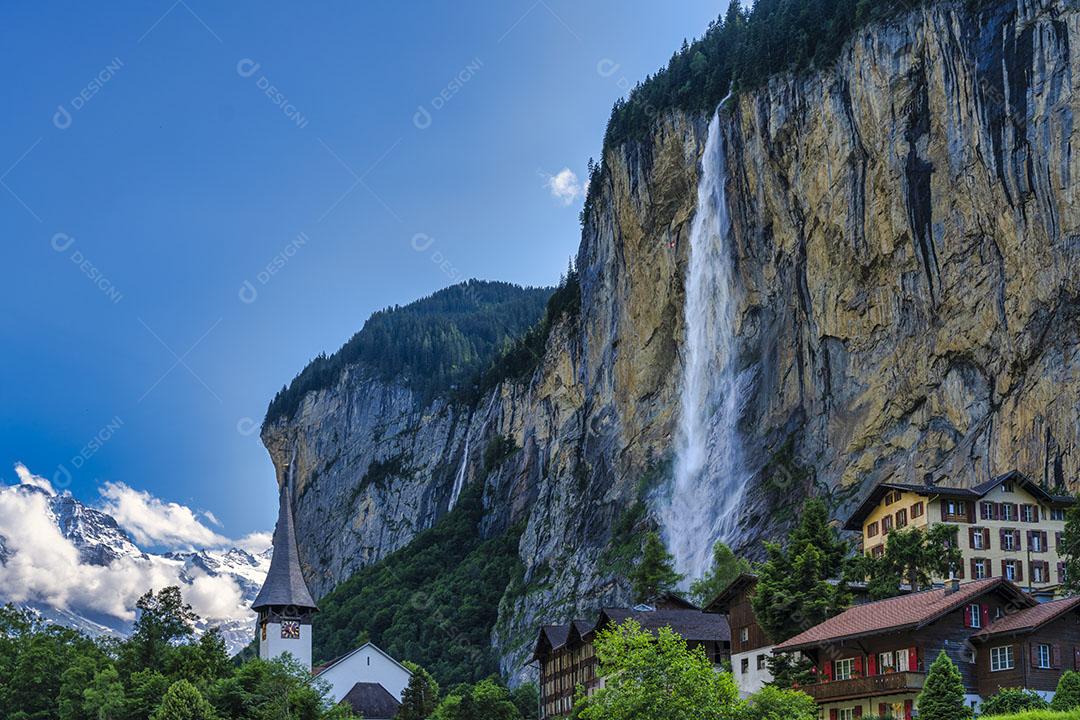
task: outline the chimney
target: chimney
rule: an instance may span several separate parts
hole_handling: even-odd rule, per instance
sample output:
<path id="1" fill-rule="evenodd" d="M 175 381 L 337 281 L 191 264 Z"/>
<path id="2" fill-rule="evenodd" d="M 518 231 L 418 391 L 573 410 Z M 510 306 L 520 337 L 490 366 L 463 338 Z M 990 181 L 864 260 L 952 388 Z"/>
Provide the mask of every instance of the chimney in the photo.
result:
<path id="1" fill-rule="evenodd" d="M 960 583 L 958 579 L 953 578 L 947 582 L 945 586 L 945 595 L 950 595 L 959 591 Z"/>
<path id="2" fill-rule="evenodd" d="M 934 485 L 933 481 L 933 477 L 931 472 L 926 472 L 923 479 L 925 487 L 931 487 Z"/>

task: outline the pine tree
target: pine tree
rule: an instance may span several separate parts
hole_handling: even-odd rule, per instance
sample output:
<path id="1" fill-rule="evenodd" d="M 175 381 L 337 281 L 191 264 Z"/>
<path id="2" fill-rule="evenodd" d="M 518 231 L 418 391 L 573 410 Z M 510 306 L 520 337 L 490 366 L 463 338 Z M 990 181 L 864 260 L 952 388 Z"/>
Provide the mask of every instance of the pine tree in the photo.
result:
<path id="1" fill-rule="evenodd" d="M 690 589 L 690 594 L 694 601 L 700 605 L 706 604 L 724 590 L 742 573 L 750 571 L 750 565 L 746 560 L 735 555 L 729 547 L 720 541 L 713 546 L 713 562 L 712 567 L 705 576 L 693 582 Z"/>
<path id="2" fill-rule="evenodd" d="M 413 663 L 405 664 L 413 674 L 402 696 L 402 703 L 397 716 L 398 720 L 427 720 L 435 710 L 439 702 L 439 686 L 432 676 L 420 666 Z"/>
<path id="3" fill-rule="evenodd" d="M 673 557 L 666 549 L 659 535 L 653 531 L 646 535 L 642 560 L 630 574 L 629 578 L 637 602 L 648 602 L 654 600 L 664 593 L 674 589 L 684 577 L 675 571 Z"/>
<path id="4" fill-rule="evenodd" d="M 1066 522 L 1061 542 L 1062 549 L 1059 553 L 1065 563 L 1065 589 L 1068 594 L 1080 594 L 1080 501 L 1069 509 L 1066 516 Z"/>
<path id="5" fill-rule="evenodd" d="M 216 720 L 217 717 L 212 706 L 208 703 L 196 687 L 186 680 L 178 680 L 169 689 L 165 695 L 160 706 L 151 717 L 151 720 Z"/>
<path id="6" fill-rule="evenodd" d="M 931 666 L 922 691 L 917 698 L 916 703 L 920 720 L 970 720 L 973 716 L 972 710 L 965 702 L 965 690 L 959 670 L 945 652 L 941 651 Z"/>
<path id="7" fill-rule="evenodd" d="M 1065 671 L 1060 679 L 1053 699 L 1051 703 L 1051 709 L 1059 712 L 1080 709 L 1080 673 L 1073 671 Z"/>

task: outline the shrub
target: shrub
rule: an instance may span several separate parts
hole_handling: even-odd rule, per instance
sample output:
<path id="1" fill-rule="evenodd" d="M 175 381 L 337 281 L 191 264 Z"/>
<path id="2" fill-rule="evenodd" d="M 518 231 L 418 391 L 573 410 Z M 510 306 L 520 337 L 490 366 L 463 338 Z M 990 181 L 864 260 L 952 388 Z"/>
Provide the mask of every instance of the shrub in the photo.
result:
<path id="1" fill-rule="evenodd" d="M 1051 704 L 1051 708 L 1056 711 L 1063 711 L 1080 709 L 1080 673 L 1073 671 L 1065 671 L 1058 683 L 1055 695 Z"/>
<path id="2" fill-rule="evenodd" d="M 980 710 L 980 714 L 985 717 L 1013 714 L 1029 710 L 1047 709 L 1049 705 L 1040 695 L 1031 690 L 1019 688 L 1004 688 L 983 703 Z"/>

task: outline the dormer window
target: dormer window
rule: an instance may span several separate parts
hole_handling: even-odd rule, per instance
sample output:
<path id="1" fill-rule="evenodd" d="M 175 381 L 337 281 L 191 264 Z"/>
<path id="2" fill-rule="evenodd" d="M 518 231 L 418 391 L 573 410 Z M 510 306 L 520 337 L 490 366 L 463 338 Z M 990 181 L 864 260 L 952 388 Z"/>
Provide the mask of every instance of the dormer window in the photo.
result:
<path id="1" fill-rule="evenodd" d="M 1013 482 L 1004 482 L 1001 487 L 1001 491 L 1004 493 L 1011 493 L 1014 491 Z"/>
<path id="2" fill-rule="evenodd" d="M 899 501 L 901 497 L 901 493 L 896 490 L 892 490 L 886 494 L 884 500 L 884 504 L 887 506 Z"/>

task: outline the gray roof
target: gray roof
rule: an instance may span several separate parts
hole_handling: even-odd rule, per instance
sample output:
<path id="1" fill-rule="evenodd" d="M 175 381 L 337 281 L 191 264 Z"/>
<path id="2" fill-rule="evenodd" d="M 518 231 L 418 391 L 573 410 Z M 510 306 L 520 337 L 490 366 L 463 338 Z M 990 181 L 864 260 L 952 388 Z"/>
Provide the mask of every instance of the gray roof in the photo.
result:
<path id="1" fill-rule="evenodd" d="M 280 494 L 280 504 L 279 515 L 273 538 L 273 554 L 269 570 L 263 585 L 252 606 L 256 610 L 264 607 L 277 606 L 291 606 L 301 609 L 318 609 L 307 587 L 301 570 L 296 542 L 289 484 L 286 483 Z"/>
<path id="2" fill-rule="evenodd" d="M 608 623 L 620 624 L 629 619 L 633 619 L 639 623 L 643 630 L 654 632 L 664 627 L 669 627 L 688 641 L 713 641 L 717 642 L 730 641 L 731 637 L 729 625 L 724 616 L 699 610 L 682 609 L 662 610 L 647 612 L 641 612 L 623 608 L 604 608 L 593 632 L 603 629 Z"/>
<path id="3" fill-rule="evenodd" d="M 380 684 L 367 682 L 357 682 L 340 702 L 348 705 L 354 712 L 366 720 L 380 720 L 394 718 L 397 714 L 401 703 Z"/>

